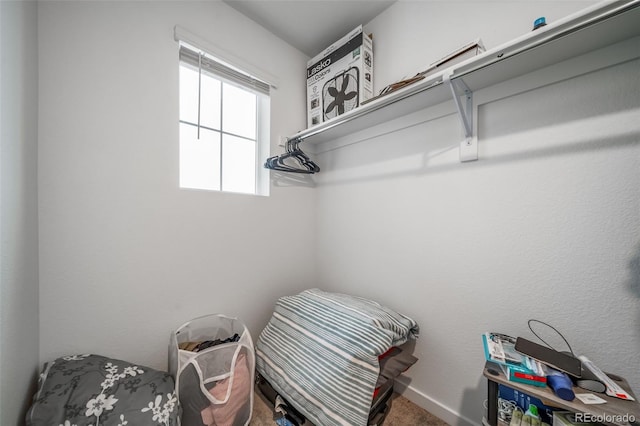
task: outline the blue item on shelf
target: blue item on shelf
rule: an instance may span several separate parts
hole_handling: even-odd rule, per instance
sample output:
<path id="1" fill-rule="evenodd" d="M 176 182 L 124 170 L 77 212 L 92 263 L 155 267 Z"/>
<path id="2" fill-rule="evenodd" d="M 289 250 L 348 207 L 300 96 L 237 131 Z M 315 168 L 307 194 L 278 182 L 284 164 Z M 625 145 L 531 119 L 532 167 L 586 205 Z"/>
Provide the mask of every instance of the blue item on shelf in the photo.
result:
<path id="1" fill-rule="evenodd" d="M 546 18 L 544 17 L 539 17 L 541 18 L 537 18 L 534 22 L 533 30 L 535 30 L 541 27 L 546 25 Z"/>
<path id="2" fill-rule="evenodd" d="M 558 397 L 564 400 L 571 401 L 575 399 L 575 394 L 573 390 L 573 384 L 571 380 L 567 374 L 553 369 L 549 368 L 549 373 L 547 376 L 547 383 Z"/>

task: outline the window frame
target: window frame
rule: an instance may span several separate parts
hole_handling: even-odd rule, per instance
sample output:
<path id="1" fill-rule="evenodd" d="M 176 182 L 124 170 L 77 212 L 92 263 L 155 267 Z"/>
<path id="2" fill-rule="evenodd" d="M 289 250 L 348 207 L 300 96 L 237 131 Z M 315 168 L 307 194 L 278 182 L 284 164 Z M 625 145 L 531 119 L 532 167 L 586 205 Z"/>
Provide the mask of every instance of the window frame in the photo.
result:
<path id="1" fill-rule="evenodd" d="M 220 86 L 220 129 L 202 125 L 198 111 L 198 121 L 194 122 L 187 120 L 179 110 L 178 126 L 195 126 L 199 135 L 201 129 L 218 133 L 220 154 L 218 160 L 218 164 L 212 167 L 219 168 L 219 176 L 218 189 L 206 188 L 193 185 L 183 186 L 182 179 L 182 158 L 179 163 L 179 188 L 213 191 L 218 192 L 268 196 L 270 187 L 269 180 L 269 172 L 261 165 L 269 155 L 270 149 L 270 90 L 273 86 L 230 64 L 218 58 L 202 49 L 181 41 L 179 45 L 179 73 L 183 73 L 182 66 L 198 73 L 198 110 L 201 106 L 200 93 L 202 87 L 201 80 L 203 76 L 214 79 Z M 224 190 L 224 163 L 223 148 L 225 135 L 232 137 L 254 142 L 254 183 L 252 192 L 228 190 Z M 223 108 L 225 85 L 231 85 L 255 95 L 255 139 L 225 130 L 223 119 L 224 115 Z M 181 100 L 182 84 L 179 78 L 179 97 Z M 180 146 L 182 151 L 182 140 L 179 140 Z"/>

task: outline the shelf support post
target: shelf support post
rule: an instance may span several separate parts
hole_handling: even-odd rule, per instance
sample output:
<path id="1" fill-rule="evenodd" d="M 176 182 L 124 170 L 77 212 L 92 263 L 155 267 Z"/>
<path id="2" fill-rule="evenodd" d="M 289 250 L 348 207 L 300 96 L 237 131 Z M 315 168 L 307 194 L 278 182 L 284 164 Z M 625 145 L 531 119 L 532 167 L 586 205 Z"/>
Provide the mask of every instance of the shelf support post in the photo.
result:
<path id="1" fill-rule="evenodd" d="M 450 88 L 455 105 L 462 124 L 465 136 L 465 140 L 460 143 L 460 161 L 462 162 L 478 160 L 477 136 L 475 131 L 476 127 L 473 118 L 476 109 L 473 103 L 473 93 L 461 78 L 453 79 L 451 77 L 452 72 L 448 72 L 443 75 L 443 80 Z M 464 105 L 460 98 L 465 97 Z"/>

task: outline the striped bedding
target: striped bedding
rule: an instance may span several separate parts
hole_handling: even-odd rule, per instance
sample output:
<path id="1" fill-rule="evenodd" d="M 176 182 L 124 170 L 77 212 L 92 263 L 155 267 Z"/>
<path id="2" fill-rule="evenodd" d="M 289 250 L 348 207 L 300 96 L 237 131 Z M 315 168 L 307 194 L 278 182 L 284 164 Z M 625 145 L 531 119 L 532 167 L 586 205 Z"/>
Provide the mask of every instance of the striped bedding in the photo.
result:
<path id="1" fill-rule="evenodd" d="M 413 320 L 372 301 L 357 297 L 311 289 L 294 296 L 282 297 L 278 301 L 271 319 L 259 337 L 256 346 L 256 366 L 261 375 L 286 399 L 315 425 L 367 425 L 375 386 L 379 373 L 378 357 L 391 347 L 399 345 L 418 335 L 418 326 Z"/>

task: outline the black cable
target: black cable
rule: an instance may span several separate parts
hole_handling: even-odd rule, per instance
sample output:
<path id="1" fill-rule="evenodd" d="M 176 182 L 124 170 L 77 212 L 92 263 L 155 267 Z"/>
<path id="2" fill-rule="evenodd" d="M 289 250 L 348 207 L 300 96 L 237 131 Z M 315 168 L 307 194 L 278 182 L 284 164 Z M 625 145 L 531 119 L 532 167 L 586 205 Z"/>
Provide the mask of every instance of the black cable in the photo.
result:
<path id="1" fill-rule="evenodd" d="M 563 339 L 572 355 L 572 356 L 576 357 L 570 345 L 565 337 L 554 327 L 547 323 L 540 320 L 534 319 L 529 319 L 528 322 L 528 326 L 531 332 L 540 340 L 549 347 L 557 351 L 556 349 L 541 338 L 533 329 L 531 325 L 532 322 L 536 322 L 544 325 L 552 329 Z"/>

